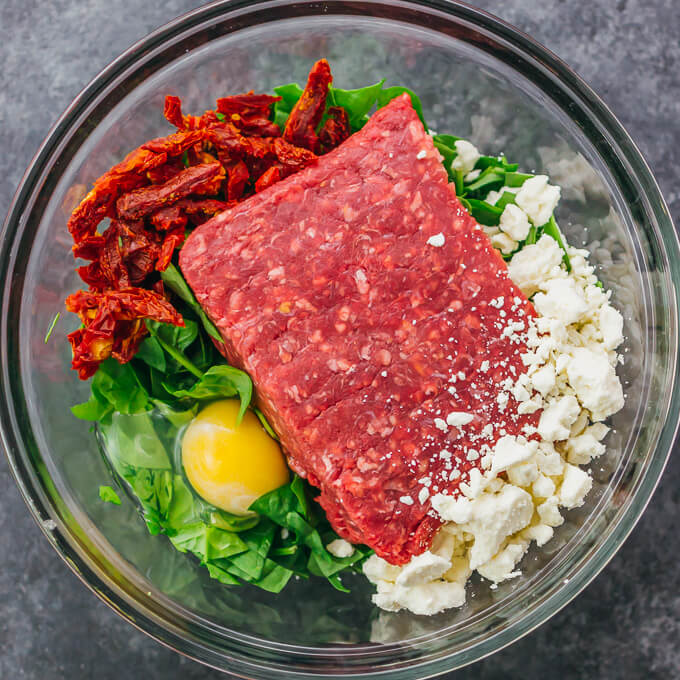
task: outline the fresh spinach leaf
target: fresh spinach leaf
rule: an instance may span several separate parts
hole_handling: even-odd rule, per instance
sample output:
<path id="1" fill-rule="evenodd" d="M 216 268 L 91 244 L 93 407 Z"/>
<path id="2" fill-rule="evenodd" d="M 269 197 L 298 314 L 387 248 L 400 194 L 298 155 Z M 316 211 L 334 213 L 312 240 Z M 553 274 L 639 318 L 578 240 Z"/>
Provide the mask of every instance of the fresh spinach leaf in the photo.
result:
<path id="1" fill-rule="evenodd" d="M 206 314 L 196 299 L 184 278 L 174 264 L 170 264 L 165 271 L 161 272 L 161 278 L 165 285 L 191 308 L 200 320 L 203 326 L 209 335 L 216 340 L 221 343 L 222 339 L 216 327 Z"/>
<path id="2" fill-rule="evenodd" d="M 135 358 L 145 362 L 148 365 L 162 372 L 166 371 L 166 362 L 165 355 L 161 346 L 157 339 L 152 336 L 148 336 L 141 344 L 135 356 Z"/>
<path id="3" fill-rule="evenodd" d="M 381 108 L 397 97 L 404 93 L 408 93 L 411 99 L 412 105 L 419 117 L 426 131 L 428 130 L 427 124 L 423 115 L 422 105 L 418 96 L 411 89 L 401 86 L 392 86 L 381 90 L 378 94 L 377 103 L 377 107 Z"/>
<path id="4" fill-rule="evenodd" d="M 119 497 L 115 491 L 111 486 L 105 485 L 101 485 L 99 488 L 99 496 L 102 501 L 111 503 L 117 505 L 121 505 L 121 501 Z"/>
<path id="5" fill-rule="evenodd" d="M 216 365 L 207 370 L 198 381 L 189 389 L 171 390 L 166 386 L 173 396 L 179 399 L 191 399 L 199 401 L 233 397 L 239 395 L 241 404 L 236 424 L 240 423 L 250 403 L 252 396 L 252 381 L 247 373 L 227 365 Z"/>
<path id="6" fill-rule="evenodd" d="M 351 90 L 345 90 L 332 87 L 329 89 L 328 104 L 331 106 L 338 106 L 342 107 L 347 111 L 351 128 L 353 132 L 358 130 L 364 125 L 368 118 L 368 115 L 378 100 L 379 95 L 385 80 L 383 80 L 373 85 L 367 87 Z"/>
<path id="7" fill-rule="evenodd" d="M 488 226 L 495 226 L 499 224 L 502 209 L 478 199 L 465 199 L 470 213 L 478 223 Z"/>

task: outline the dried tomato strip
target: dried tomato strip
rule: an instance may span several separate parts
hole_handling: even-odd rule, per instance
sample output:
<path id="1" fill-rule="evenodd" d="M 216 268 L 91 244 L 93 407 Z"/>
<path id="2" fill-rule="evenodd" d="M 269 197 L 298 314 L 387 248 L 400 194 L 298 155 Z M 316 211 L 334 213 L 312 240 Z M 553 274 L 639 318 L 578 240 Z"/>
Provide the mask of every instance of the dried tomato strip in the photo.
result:
<path id="1" fill-rule="evenodd" d="M 275 165 L 267 169 L 258 179 L 255 184 L 255 191 L 259 192 L 278 182 L 281 178 L 281 170 L 279 166 Z"/>
<path id="2" fill-rule="evenodd" d="M 182 107 L 181 100 L 179 97 L 171 95 L 166 95 L 164 103 L 164 116 L 169 123 L 181 130 L 185 128 L 185 124 L 184 117 L 182 113 Z"/>
<path id="3" fill-rule="evenodd" d="M 203 140 L 205 133 L 201 130 L 186 130 L 179 131 L 168 136 L 154 139 L 144 144 L 141 148 L 158 154 L 165 153 L 168 157 L 179 156 L 190 148 Z"/>
<path id="4" fill-rule="evenodd" d="M 328 63 L 324 58 L 315 63 L 310 72 L 306 86 L 300 98 L 295 105 L 288 118 L 283 135 L 284 139 L 296 146 L 305 148 L 317 153 L 319 145 L 316 129 L 322 119 L 329 87 L 332 82 L 332 77 Z"/>
<path id="5" fill-rule="evenodd" d="M 181 326 L 185 325 L 183 319 L 170 303 L 155 291 L 138 288 L 130 288 L 118 291 L 106 291 L 102 293 L 94 293 L 80 290 L 66 299 L 66 307 L 68 311 L 78 314 L 85 327 L 75 331 L 68 336 L 73 352 L 72 367 L 78 371 L 80 379 L 87 379 L 95 373 L 101 361 L 113 355 L 121 364 L 129 361 L 135 353 L 146 332 L 143 320 L 147 318 L 161 322 Z"/>
<path id="6" fill-rule="evenodd" d="M 118 199 L 116 206 L 119 217 L 130 220 L 140 219 L 162 207 L 173 203 L 192 194 L 214 194 L 218 192 L 221 183 L 225 177 L 225 171 L 219 162 L 206 164 L 189 167 L 167 182 L 161 185 L 154 185 L 141 188 L 124 195 Z"/>
<path id="7" fill-rule="evenodd" d="M 327 117 L 325 122 L 319 133 L 319 140 L 323 151 L 326 152 L 336 147 L 347 139 L 351 133 L 349 118 L 346 110 L 341 107 L 329 107 L 327 113 Z"/>

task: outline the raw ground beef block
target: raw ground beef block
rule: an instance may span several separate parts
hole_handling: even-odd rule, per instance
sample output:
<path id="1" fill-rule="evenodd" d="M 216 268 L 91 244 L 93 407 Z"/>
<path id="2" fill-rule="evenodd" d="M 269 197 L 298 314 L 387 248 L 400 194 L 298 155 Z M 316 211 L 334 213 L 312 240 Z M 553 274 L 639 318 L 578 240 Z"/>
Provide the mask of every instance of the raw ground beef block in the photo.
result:
<path id="1" fill-rule="evenodd" d="M 527 350 L 521 333 L 534 309 L 508 277 L 506 266 L 481 229 L 459 203 L 433 144 L 405 94 L 376 113 L 362 130 L 312 166 L 280 182 L 204 224 L 189 237 L 180 254 L 180 264 L 188 283 L 224 338 L 227 358 L 252 376 L 260 406 L 278 433 L 292 468 L 321 490 L 319 500 L 336 532 L 353 542 L 366 544 L 391 563 L 402 564 L 426 549 L 440 524 L 428 497 L 437 492 L 454 493 L 502 434 L 522 434 L 526 425 L 535 425 L 539 414 L 519 416 L 509 387 L 525 369 L 519 356 Z M 460 428 L 443 422 L 451 411 L 472 414 L 473 420 Z M 442 234 L 444 245 L 431 245 L 427 239 Z"/>

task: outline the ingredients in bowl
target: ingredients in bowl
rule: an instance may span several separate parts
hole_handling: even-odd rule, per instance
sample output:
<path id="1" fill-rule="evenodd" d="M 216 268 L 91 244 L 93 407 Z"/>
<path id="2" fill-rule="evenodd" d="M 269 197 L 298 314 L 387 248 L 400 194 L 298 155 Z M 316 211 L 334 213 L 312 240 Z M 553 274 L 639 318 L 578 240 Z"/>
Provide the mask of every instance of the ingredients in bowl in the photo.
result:
<path id="1" fill-rule="evenodd" d="M 582 466 L 604 451 L 605 420 L 624 405 L 615 370 L 623 323 L 587 262 L 588 253 L 566 245 L 553 214 L 561 192 L 546 176 L 526 174 L 502 157 L 482 156 L 468 140 L 426 132 L 419 100 L 409 89 L 378 84 L 357 90 L 334 89 L 327 62 L 314 65 L 304 90 L 293 84 L 275 88 L 275 96 L 248 94 L 224 98 L 202 117 L 184 116 L 178 98 L 168 97 L 164 114 L 180 131 L 144 145 L 97 182 L 68 224 L 76 242 L 74 253 L 92 262 L 80 272 L 91 288 L 69 297 L 68 308 L 79 313 L 84 326 L 70 336 L 80 377 L 93 375 L 91 400 L 74 408 L 75 415 L 98 422 L 102 445 L 115 470 L 139 502 L 151 533 L 165 533 L 178 550 L 195 554 L 214 577 L 229 585 L 249 583 L 277 593 L 293 577 L 323 576 L 343 590 L 342 574 L 361 570 L 378 588 L 373 602 L 385 609 L 430 614 L 465 603 L 465 584 L 473 570 L 495 583 L 514 577 L 531 541 L 544 545 L 562 521 L 561 509 L 581 506 L 592 482 Z M 112 220 L 101 236 L 95 229 L 104 216 Z"/>

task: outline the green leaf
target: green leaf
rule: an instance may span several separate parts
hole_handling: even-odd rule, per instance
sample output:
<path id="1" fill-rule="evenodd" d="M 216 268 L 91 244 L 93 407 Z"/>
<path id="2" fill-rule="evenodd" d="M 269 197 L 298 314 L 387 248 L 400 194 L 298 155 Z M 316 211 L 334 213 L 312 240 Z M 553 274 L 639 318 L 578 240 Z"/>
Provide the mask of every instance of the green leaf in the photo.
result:
<path id="1" fill-rule="evenodd" d="M 171 463 L 165 446 L 159 437 L 154 427 L 152 417 L 147 413 L 131 416 L 114 413 L 109 424 L 102 423 L 99 428 L 105 449 L 114 467 L 119 470 L 121 464 L 135 468 L 158 469 L 171 469 Z"/>
<path id="2" fill-rule="evenodd" d="M 183 389 L 171 391 L 172 396 L 180 399 L 185 398 L 201 401 L 206 400 L 212 400 L 232 397 L 238 395 L 242 401 L 236 424 L 240 423 L 250 403 L 252 396 L 252 381 L 247 373 L 227 365 L 217 365 L 212 367 L 188 390 Z"/>
<path id="3" fill-rule="evenodd" d="M 505 184 L 510 187 L 521 187 L 525 181 L 533 177 L 535 175 L 530 174 L 515 172 L 506 172 Z"/>
<path id="4" fill-rule="evenodd" d="M 183 154 L 182 155 L 182 162 L 185 168 L 189 168 L 189 164 L 188 151 L 185 150 Z"/>
<path id="5" fill-rule="evenodd" d="M 44 343 L 47 344 L 56 325 L 59 320 L 61 313 L 57 312 L 53 318 L 49 326 L 44 339 Z"/>
<path id="6" fill-rule="evenodd" d="M 413 107 L 417 113 L 426 131 L 428 130 L 428 128 L 424 117 L 421 103 L 419 98 L 411 89 L 401 86 L 392 86 L 381 90 L 378 95 L 377 105 L 378 109 L 383 107 L 395 98 L 404 93 L 408 93 Z"/>
<path id="7" fill-rule="evenodd" d="M 260 421 L 260 422 L 267 433 L 271 437 L 277 441 L 280 441 L 278 436 L 264 415 L 257 407 L 251 406 L 252 409 Z"/>
<path id="8" fill-rule="evenodd" d="M 567 271 L 571 271 L 571 265 L 569 256 L 567 252 L 566 246 L 554 216 L 551 216 L 550 220 L 546 224 L 542 226 L 543 233 L 547 234 L 555 240 L 563 251 L 563 261 L 566 267 Z"/>
<path id="9" fill-rule="evenodd" d="M 288 83 L 274 88 L 274 94 L 283 98 L 279 101 L 274 105 L 279 109 L 290 113 L 301 96 L 303 91 L 302 87 L 296 83 Z"/>
<path id="10" fill-rule="evenodd" d="M 179 270 L 171 263 L 165 271 L 161 272 L 161 278 L 165 285 L 191 308 L 199 318 L 203 326 L 210 336 L 221 343 L 223 342 L 218 330 L 211 320 L 207 316 L 195 297 Z"/>
<path id="11" fill-rule="evenodd" d="M 262 577 L 258 580 L 253 582 L 254 585 L 269 592 L 276 593 L 280 592 L 286 585 L 292 576 L 293 571 L 286 568 L 269 559 L 265 563 L 265 569 Z"/>
<path id="12" fill-rule="evenodd" d="M 120 364 L 115 360 L 110 358 L 101 363 L 97 372 L 92 379 L 91 388 L 93 397 L 86 404 L 75 407 L 71 410 L 78 418 L 100 420 L 101 417 L 92 418 L 87 416 L 101 415 L 110 410 L 125 414 L 133 414 L 148 410 L 150 406 L 148 395 L 146 391 L 139 381 L 134 370 L 130 364 Z M 99 401 L 99 406 L 94 405 L 93 400 Z"/>
<path id="13" fill-rule="evenodd" d="M 468 210 L 478 223 L 487 226 L 495 226 L 499 224 L 500 218 L 503 211 L 498 207 L 477 199 L 465 199 L 469 207 Z"/>
<path id="14" fill-rule="evenodd" d="M 226 119 L 226 115 L 218 111 L 214 113 L 215 114 L 218 120 L 222 121 L 223 123 Z"/>
<path id="15" fill-rule="evenodd" d="M 355 131 L 361 128 L 365 124 L 368 115 L 376 103 L 383 86 L 384 80 L 373 85 L 362 88 L 350 90 L 345 90 L 332 87 L 329 90 L 329 105 L 339 106 L 343 108 L 347 111 L 351 128 Z"/>
<path id="16" fill-rule="evenodd" d="M 111 503 L 117 505 L 121 505 L 121 501 L 119 497 L 115 491 L 111 486 L 101 485 L 99 488 L 99 496 L 102 501 Z"/>
<path id="17" fill-rule="evenodd" d="M 503 155 L 497 157 L 489 156 L 481 156 L 477 161 L 475 165 L 475 169 L 485 170 L 490 167 L 495 168 L 499 168 L 503 170 L 507 173 L 514 172 L 518 169 L 518 164 L 509 164 Z"/>
<path id="18" fill-rule="evenodd" d="M 216 510 L 209 515 L 209 523 L 222 529 L 238 533 L 252 528 L 260 522 L 260 517 L 255 514 L 243 516 L 235 515 L 222 510 Z"/>
<path id="19" fill-rule="evenodd" d="M 148 336 L 141 344 L 135 356 L 135 358 L 145 362 L 148 365 L 162 372 L 166 371 L 166 362 L 165 355 L 161 346 L 157 339 L 152 336 Z"/>
<path id="20" fill-rule="evenodd" d="M 503 192 L 499 199 L 496 201 L 495 206 L 502 210 L 509 204 L 515 204 L 515 194 L 511 192 L 507 191 L 503 191 Z"/>
<path id="21" fill-rule="evenodd" d="M 482 190 L 486 193 L 490 191 L 499 189 L 503 186 L 505 177 L 505 172 L 501 170 L 496 170 L 489 168 L 482 173 L 478 178 L 465 187 L 467 194 L 478 192 Z"/>
<path id="22" fill-rule="evenodd" d="M 532 225 L 529 231 L 529 233 L 523 245 L 531 245 L 536 243 L 537 239 L 538 228 Z"/>
<path id="23" fill-rule="evenodd" d="M 103 401 L 99 400 L 94 393 L 91 393 L 88 401 L 71 407 L 71 411 L 74 416 L 82 420 L 91 421 L 103 421 L 113 412 L 113 408 L 107 400 Z"/>

